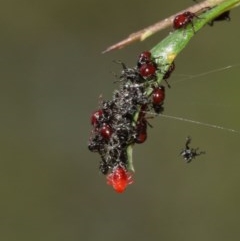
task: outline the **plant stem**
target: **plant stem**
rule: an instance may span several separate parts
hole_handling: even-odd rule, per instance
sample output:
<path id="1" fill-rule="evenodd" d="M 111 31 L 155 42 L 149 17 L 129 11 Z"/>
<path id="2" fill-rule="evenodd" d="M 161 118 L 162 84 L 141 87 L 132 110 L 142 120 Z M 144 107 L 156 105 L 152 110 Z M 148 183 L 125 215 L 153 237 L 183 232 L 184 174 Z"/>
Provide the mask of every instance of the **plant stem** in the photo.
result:
<path id="1" fill-rule="evenodd" d="M 188 11 L 195 13 L 200 11 L 202 9 L 211 8 L 215 8 L 215 7 L 224 3 L 228 4 L 231 2 L 235 2 L 232 4 L 230 4 L 228 9 L 225 10 L 228 10 L 237 6 L 240 4 L 239 0 L 234 1 L 228 0 L 207 0 L 202 2 L 201 2 L 194 5 L 190 7 L 180 11 L 156 23 L 136 32 L 131 34 L 126 38 L 119 42 L 115 44 L 110 46 L 105 50 L 101 53 L 106 53 L 113 50 L 120 49 L 136 41 L 142 41 L 149 37 L 155 33 L 168 27 L 172 26 L 173 18 L 174 20 L 175 16 L 183 12 Z M 220 10 L 215 16 L 215 17 L 219 16 L 222 12 Z"/>

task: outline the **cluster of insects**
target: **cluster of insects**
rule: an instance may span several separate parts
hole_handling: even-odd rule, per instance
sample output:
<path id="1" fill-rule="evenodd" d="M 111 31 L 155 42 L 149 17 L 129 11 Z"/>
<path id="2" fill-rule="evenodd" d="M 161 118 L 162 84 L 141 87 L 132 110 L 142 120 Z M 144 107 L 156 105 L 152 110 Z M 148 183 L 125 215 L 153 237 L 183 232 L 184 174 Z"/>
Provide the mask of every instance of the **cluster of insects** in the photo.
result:
<path id="1" fill-rule="evenodd" d="M 154 59 L 149 51 L 144 51 L 138 58 L 136 67 L 129 68 L 123 63 L 119 63 L 123 66 L 119 79 L 120 84 L 118 89 L 114 91 L 112 100 L 102 100 L 100 104 L 99 109 L 94 112 L 91 117 L 91 123 L 93 127 L 90 137 L 88 147 L 90 151 L 99 153 L 101 160 L 99 165 L 99 169 L 101 173 L 107 176 L 107 183 L 111 185 L 118 192 L 123 192 L 128 185 L 132 183 L 132 178 L 128 168 L 128 159 L 127 148 L 131 145 L 144 143 L 147 138 L 147 130 L 150 125 L 147 119 L 147 112 L 153 111 L 158 114 L 162 113 L 164 109 L 163 107 L 165 96 L 165 87 L 157 83 L 157 74 L 160 70 Z M 169 65 L 168 70 L 164 72 L 163 77 L 165 80 L 169 78 L 175 67 L 174 63 Z"/>
<path id="2" fill-rule="evenodd" d="M 91 116 L 92 131 L 89 140 L 88 147 L 90 151 L 98 153 L 101 157 L 99 165 L 99 169 L 102 174 L 106 175 L 107 183 L 113 187 L 115 191 L 121 193 L 133 182 L 133 179 L 128 166 L 128 147 L 137 144 L 141 144 L 145 142 L 147 138 L 147 130 L 150 125 L 147 116 L 147 112 L 154 112 L 159 115 L 164 112 L 165 86 L 158 84 L 158 73 L 162 73 L 162 79 L 166 82 L 168 87 L 170 87 L 167 80 L 175 68 L 174 62 L 170 63 L 163 71 L 156 60 L 148 50 L 139 55 L 136 66 L 132 68 L 128 68 L 124 63 L 120 62 L 122 69 L 119 78 L 119 88 L 114 91 L 112 100 L 101 100 L 99 107 Z M 192 21 L 197 15 L 190 12 L 185 12 L 176 16 L 173 22 L 174 29 L 185 29 L 188 24 L 193 25 Z M 187 162 L 191 162 L 194 158 L 202 153 L 193 148 L 188 147 L 192 139 L 188 138 L 184 149 L 180 154 Z M 224 16 L 220 16 L 216 21 L 229 18 L 229 14 L 226 12 Z"/>

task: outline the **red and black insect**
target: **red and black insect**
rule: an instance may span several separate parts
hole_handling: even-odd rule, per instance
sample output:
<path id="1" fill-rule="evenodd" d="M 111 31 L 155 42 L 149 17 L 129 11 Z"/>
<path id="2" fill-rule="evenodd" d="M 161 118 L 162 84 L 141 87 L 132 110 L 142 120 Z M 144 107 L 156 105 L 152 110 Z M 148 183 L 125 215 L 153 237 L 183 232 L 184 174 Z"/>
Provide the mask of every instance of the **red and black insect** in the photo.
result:
<path id="1" fill-rule="evenodd" d="M 156 77 L 156 71 L 158 70 L 157 65 L 153 57 L 152 56 L 151 52 L 147 51 L 145 51 L 140 54 L 140 55 L 137 62 L 137 67 L 139 71 L 139 73 L 142 77 L 146 79 L 151 80 L 151 79 Z"/>
<path id="2" fill-rule="evenodd" d="M 97 126 L 100 124 L 102 116 L 103 116 L 103 111 L 104 110 L 100 109 L 96 111 L 92 114 L 91 119 L 91 124 L 96 127 Z"/>
<path id="3" fill-rule="evenodd" d="M 148 108 L 148 105 L 142 105 L 141 109 L 139 113 L 138 120 L 136 124 L 136 130 L 135 139 L 135 143 L 140 144 L 144 143 L 146 141 L 147 137 L 147 126 L 150 125 L 152 127 L 148 122 L 146 118 L 146 112 Z"/>
<path id="4" fill-rule="evenodd" d="M 160 87 L 156 87 L 153 89 L 152 98 L 152 106 L 155 112 L 158 114 L 162 113 L 164 110 L 163 105 L 165 97 L 165 90 L 164 86 L 158 86 Z"/>
<path id="5" fill-rule="evenodd" d="M 173 21 L 173 28 L 176 29 L 182 29 L 182 28 L 186 29 L 187 25 L 190 24 L 192 25 L 192 28 L 195 33 L 193 22 L 194 17 L 195 18 L 199 18 L 196 14 L 188 11 L 187 11 L 185 12 L 184 12 L 176 16 L 175 17 Z"/>
<path id="6" fill-rule="evenodd" d="M 108 124 L 104 123 L 103 124 L 99 131 L 101 136 L 106 140 L 109 140 L 111 136 L 113 131 L 112 130 L 112 129 Z"/>
<path id="7" fill-rule="evenodd" d="M 141 53 L 138 59 L 137 63 L 137 67 L 140 68 L 142 65 L 151 63 L 153 60 L 152 61 L 152 56 L 151 52 L 147 51 L 145 51 Z"/>
<path id="8" fill-rule="evenodd" d="M 156 77 L 156 73 L 157 69 L 155 65 L 151 63 L 147 63 L 149 64 L 144 64 L 139 68 L 139 72 L 142 77 L 147 78 L 152 78 Z"/>
<path id="9" fill-rule="evenodd" d="M 171 88 L 170 84 L 168 83 L 168 79 L 169 79 L 172 73 L 175 69 L 175 64 L 176 63 L 172 62 L 169 67 L 167 71 L 165 73 L 163 77 L 163 79 L 166 83 L 169 89 L 170 88 Z"/>
<path id="10" fill-rule="evenodd" d="M 153 105 L 156 105 L 163 104 L 163 102 L 165 98 L 165 90 L 164 86 L 158 86 L 160 87 L 155 87 L 153 90 L 152 97 L 152 101 Z"/>
<path id="11" fill-rule="evenodd" d="M 169 67 L 168 69 L 165 73 L 163 77 L 163 80 L 167 80 L 169 77 L 170 79 L 170 77 L 172 73 L 175 69 L 175 64 L 176 63 L 172 62 Z"/>
<path id="12" fill-rule="evenodd" d="M 135 143 L 140 144 L 144 143 L 146 141 L 147 137 L 147 122 L 145 118 L 142 119 L 142 120 L 137 123 L 136 128 L 136 132 Z"/>

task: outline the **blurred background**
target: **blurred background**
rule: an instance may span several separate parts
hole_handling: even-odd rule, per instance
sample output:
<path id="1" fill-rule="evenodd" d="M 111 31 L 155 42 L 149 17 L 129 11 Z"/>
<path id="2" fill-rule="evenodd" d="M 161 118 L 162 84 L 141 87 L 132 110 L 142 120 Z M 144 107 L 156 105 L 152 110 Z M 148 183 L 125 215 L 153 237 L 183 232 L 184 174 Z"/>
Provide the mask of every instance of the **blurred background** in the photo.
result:
<path id="1" fill-rule="evenodd" d="M 0 62 L 0 103 L 1 107 L 0 184 L 0 241 L 19 241 L 132 240 L 167 240 L 172 241 L 209 240 L 213 241 L 238 240 L 240 236 L 239 226 L 240 202 L 239 188 L 240 176 L 239 148 L 240 134 L 165 118 L 156 118 L 150 121 L 154 128 L 149 128 L 147 142 L 134 148 L 134 160 L 136 172 L 134 176 L 134 183 L 122 194 L 115 193 L 98 170 L 99 156 L 88 151 L 87 146 L 89 136 L 91 131 L 90 120 L 91 113 L 98 108 L 100 94 L 105 99 L 110 99 L 113 91 L 117 86 L 113 73 L 119 73 L 121 67 L 112 60 L 122 60 L 129 66 L 134 66 L 139 53 L 151 48 L 168 34 L 171 28 L 161 32 L 141 43 L 136 43 L 121 50 L 102 55 L 101 52 L 107 47 L 134 32 L 193 4 L 191 0 L 176 1 L 172 0 L 156 1 L 124 0 L 120 1 L 108 0 L 72 0 L 24 1 L 10 0 L 0 2 Z M 240 83 L 239 78 L 240 68 L 236 67 L 189 80 L 178 82 L 185 75 L 196 75 L 223 67 L 240 63 L 239 50 L 239 8 L 231 12 L 231 22 L 216 22 L 213 28 L 208 26 L 201 30 L 176 60 L 176 69 L 169 81 L 172 87 L 166 90 L 165 114 L 186 118 L 222 126 L 240 131 L 239 91 Z M 197 147 L 207 152 L 187 165 L 179 155 L 189 134 L 192 138 L 191 147 Z"/>

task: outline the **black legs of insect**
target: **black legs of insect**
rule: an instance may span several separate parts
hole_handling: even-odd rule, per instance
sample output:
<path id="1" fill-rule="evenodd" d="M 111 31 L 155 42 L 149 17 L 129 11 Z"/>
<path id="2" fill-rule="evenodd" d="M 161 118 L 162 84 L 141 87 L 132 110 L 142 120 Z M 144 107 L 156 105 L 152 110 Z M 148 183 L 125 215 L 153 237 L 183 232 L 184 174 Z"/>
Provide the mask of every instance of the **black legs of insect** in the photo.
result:
<path id="1" fill-rule="evenodd" d="M 197 156 L 202 155 L 200 154 L 205 154 L 205 152 L 203 151 L 198 152 L 198 149 L 200 148 L 190 148 L 189 146 L 191 142 L 191 138 L 189 136 L 186 138 L 185 149 L 183 149 L 180 153 L 180 154 L 184 159 L 187 163 L 189 163 Z"/>

